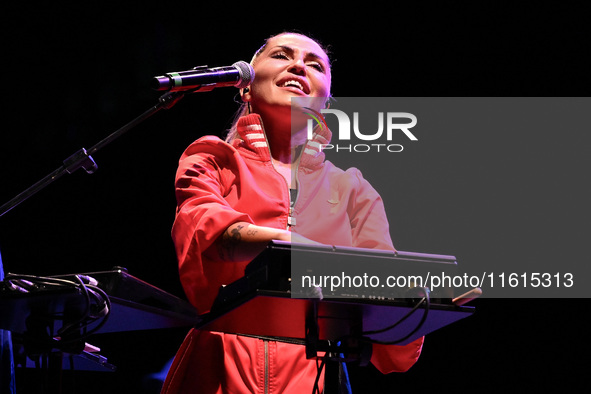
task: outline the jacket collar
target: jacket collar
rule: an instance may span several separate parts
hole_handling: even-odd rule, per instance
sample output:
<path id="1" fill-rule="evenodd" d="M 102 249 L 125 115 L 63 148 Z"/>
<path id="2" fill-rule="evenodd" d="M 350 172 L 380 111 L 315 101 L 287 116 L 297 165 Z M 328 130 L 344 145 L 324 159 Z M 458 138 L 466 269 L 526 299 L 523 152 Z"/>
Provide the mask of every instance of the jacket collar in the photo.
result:
<path id="1" fill-rule="evenodd" d="M 260 115 L 256 114 L 249 114 L 240 118 L 237 123 L 237 130 L 239 138 L 236 138 L 232 143 L 235 148 L 242 148 L 253 153 L 265 161 L 271 161 L 270 151 L 264 127 Z M 332 135 L 331 131 L 324 125 L 317 125 L 314 130 L 313 138 L 307 141 L 302 150 L 300 161 L 300 168 L 309 169 L 316 169 L 323 165 L 325 158 L 325 154 L 322 150 L 322 147 L 330 142 Z"/>

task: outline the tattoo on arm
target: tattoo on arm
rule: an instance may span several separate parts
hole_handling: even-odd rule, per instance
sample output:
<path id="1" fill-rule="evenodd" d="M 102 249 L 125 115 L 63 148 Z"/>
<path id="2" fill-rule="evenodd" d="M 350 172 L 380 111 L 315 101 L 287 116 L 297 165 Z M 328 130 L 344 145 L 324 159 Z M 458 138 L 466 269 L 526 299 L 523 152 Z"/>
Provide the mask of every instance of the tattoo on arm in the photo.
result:
<path id="1" fill-rule="evenodd" d="M 224 260 L 228 260 L 232 261 L 234 259 L 235 247 L 239 244 L 241 240 L 241 236 L 240 231 L 245 227 L 242 225 L 238 225 L 230 231 L 225 231 L 222 237 L 218 250 L 220 257 Z"/>

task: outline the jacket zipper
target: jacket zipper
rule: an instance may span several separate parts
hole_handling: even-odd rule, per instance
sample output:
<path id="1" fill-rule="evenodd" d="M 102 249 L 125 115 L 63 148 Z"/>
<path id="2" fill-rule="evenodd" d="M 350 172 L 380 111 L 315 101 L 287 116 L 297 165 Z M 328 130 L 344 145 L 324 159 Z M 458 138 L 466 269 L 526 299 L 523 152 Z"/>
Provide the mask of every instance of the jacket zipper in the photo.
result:
<path id="1" fill-rule="evenodd" d="M 269 392 L 269 351 L 268 347 L 269 345 L 269 341 L 265 339 L 264 340 L 264 354 L 265 358 L 264 367 L 264 394 L 268 394 Z"/>
<path id="2" fill-rule="evenodd" d="M 291 189 L 289 194 L 290 196 L 289 221 L 291 226 L 296 226 L 296 219 L 292 216 L 295 209 L 295 205 L 298 199 L 300 191 L 298 173 L 299 175 L 299 168 L 301 156 L 305 148 L 305 144 L 300 150 L 296 159 L 295 164 L 295 169 L 291 170 L 295 172 L 294 182 L 295 184 L 295 196 L 292 202 L 291 193 Z"/>
<path id="3" fill-rule="evenodd" d="M 264 135 L 267 146 L 268 154 L 269 154 L 269 158 L 272 167 L 275 171 L 283 180 L 287 189 L 290 206 L 289 210 L 288 211 L 288 219 L 286 228 L 288 231 L 290 227 L 293 220 L 292 216 L 292 210 L 291 195 L 290 188 L 287 182 L 283 176 L 275 167 L 275 166 L 272 161 L 272 154 L 271 149 L 266 132 L 266 131 L 263 124 L 262 128 L 263 134 Z"/>
<path id="4" fill-rule="evenodd" d="M 267 140 L 266 133 L 263 133 L 267 142 L 268 147 L 269 155 L 271 159 L 271 164 L 276 173 L 281 176 L 284 181 L 286 188 L 288 192 L 289 199 L 288 222 L 286 227 L 287 231 L 291 227 L 296 225 L 295 220 L 293 216 L 294 207 L 299 195 L 299 183 L 298 174 L 300 161 L 300 157 L 303 152 L 305 147 L 301 149 L 296 160 L 295 169 L 290 171 L 295 171 L 295 179 L 296 189 L 295 197 L 292 202 L 291 194 L 291 190 L 287 181 L 280 172 L 276 169 L 274 164 L 272 163 L 272 159 L 271 150 Z"/>

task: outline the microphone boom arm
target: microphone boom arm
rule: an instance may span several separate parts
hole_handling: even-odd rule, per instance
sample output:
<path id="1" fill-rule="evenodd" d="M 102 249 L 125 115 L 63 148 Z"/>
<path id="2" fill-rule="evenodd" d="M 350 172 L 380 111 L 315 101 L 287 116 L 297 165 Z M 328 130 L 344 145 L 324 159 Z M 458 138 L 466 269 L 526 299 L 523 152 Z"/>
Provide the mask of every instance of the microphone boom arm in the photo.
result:
<path id="1" fill-rule="evenodd" d="M 89 174 L 94 173 L 98 167 L 91 155 L 95 153 L 100 149 L 149 118 L 158 112 L 162 109 L 170 109 L 183 97 L 186 92 L 176 91 L 166 93 L 159 98 L 159 102 L 143 113 L 93 146 L 87 152 L 85 148 L 82 148 L 63 161 L 63 165 L 52 172 L 4 204 L 0 208 L 0 217 L 26 200 L 65 174 L 71 174 L 82 167 Z"/>

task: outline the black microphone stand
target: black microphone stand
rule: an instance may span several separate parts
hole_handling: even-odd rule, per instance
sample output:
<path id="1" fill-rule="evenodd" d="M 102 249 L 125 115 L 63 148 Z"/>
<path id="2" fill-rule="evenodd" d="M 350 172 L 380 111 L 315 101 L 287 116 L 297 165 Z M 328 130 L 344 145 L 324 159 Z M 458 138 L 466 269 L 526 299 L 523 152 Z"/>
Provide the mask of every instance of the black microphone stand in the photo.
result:
<path id="1" fill-rule="evenodd" d="M 91 155 L 123 134 L 149 118 L 158 112 L 162 109 L 169 109 L 173 106 L 183 97 L 185 92 L 181 91 L 172 91 L 166 93 L 159 98 L 159 102 L 148 110 L 136 118 L 102 140 L 88 150 L 82 148 L 63 161 L 63 165 L 52 172 L 0 207 L 0 217 L 62 176 L 67 173 L 70 174 L 82 167 L 89 174 L 94 173 L 98 167 Z"/>

